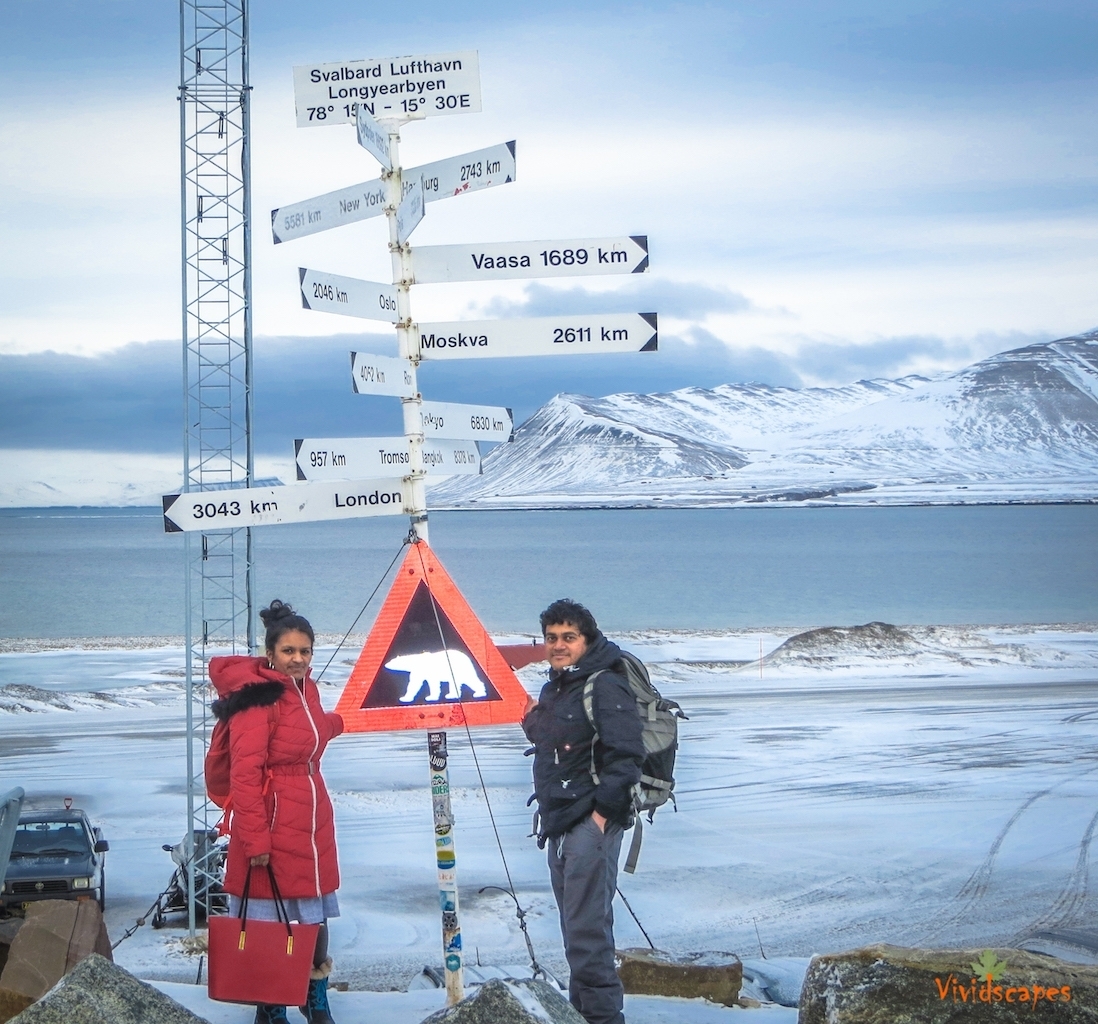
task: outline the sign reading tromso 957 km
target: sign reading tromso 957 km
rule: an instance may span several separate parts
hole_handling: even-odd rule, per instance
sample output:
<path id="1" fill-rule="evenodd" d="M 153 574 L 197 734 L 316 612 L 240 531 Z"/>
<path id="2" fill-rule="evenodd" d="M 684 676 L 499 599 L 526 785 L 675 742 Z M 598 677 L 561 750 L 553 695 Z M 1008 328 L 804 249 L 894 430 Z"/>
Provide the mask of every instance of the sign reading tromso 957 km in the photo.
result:
<path id="1" fill-rule="evenodd" d="M 364 104 L 374 119 L 397 118 L 478 112 L 481 108 L 479 61 L 477 51 L 420 55 L 297 66 L 293 68 L 297 124 L 301 128 L 356 122 L 358 103 Z"/>

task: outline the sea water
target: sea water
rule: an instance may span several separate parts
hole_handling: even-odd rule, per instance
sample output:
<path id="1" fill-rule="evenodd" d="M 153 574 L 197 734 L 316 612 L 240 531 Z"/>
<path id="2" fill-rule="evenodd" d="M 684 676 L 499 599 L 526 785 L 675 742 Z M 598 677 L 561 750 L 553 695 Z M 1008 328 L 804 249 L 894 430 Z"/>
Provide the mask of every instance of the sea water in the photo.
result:
<path id="1" fill-rule="evenodd" d="M 842 625 L 878 620 L 902 624 L 1098 622 L 1098 505 L 1028 505 L 951 507 L 596 510 L 431 513 L 431 545 L 487 628 L 497 632 L 533 633 L 539 611 L 554 598 L 570 596 L 590 606 L 606 630 Z M 165 533 L 158 509 L 0 509 L 0 637 L 178 636 L 184 631 L 184 536 Z M 401 517 L 258 528 L 254 533 L 258 600 L 280 597 L 300 608 L 320 632 L 341 633 L 348 629 L 400 550 L 408 523 Z M 366 631 L 386 590 L 384 583 L 355 630 Z"/>

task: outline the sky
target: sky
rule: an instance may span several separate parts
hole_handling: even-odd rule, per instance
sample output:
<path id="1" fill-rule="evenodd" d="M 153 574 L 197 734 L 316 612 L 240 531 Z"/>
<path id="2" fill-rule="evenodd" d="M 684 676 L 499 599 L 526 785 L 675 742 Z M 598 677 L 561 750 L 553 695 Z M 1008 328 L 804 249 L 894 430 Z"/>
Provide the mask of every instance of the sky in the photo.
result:
<path id="1" fill-rule="evenodd" d="M 268 210 L 378 175 L 349 126 L 296 129 L 292 77 L 294 64 L 477 49 L 484 111 L 411 123 L 401 134 L 406 166 L 516 139 L 518 179 L 510 185 L 431 204 L 412 242 L 423 244 L 648 234 L 652 271 L 644 277 L 416 286 L 411 303 L 417 319 L 441 320 L 649 310 L 660 312 L 660 352 L 654 355 L 459 363 L 431 368 L 421 376 L 425 397 L 511 406 L 520 420 L 557 391 L 601 394 L 753 380 L 788 386 L 839 385 L 863 377 L 944 373 L 1003 349 L 1077 333 L 1098 325 L 1098 184 L 1095 124 L 1098 9 L 1086 2 L 873 2 L 854 0 L 699 3 L 602 2 L 379 5 L 327 0 L 305 6 L 272 0 L 252 4 L 254 279 L 257 449 L 283 453 L 293 436 L 398 431 L 395 403 L 350 395 L 347 353 L 353 347 L 395 352 L 390 328 L 300 308 L 297 266 L 383 281 L 389 272 L 384 223 L 378 218 L 275 246 L 268 232 Z M 5 30 L 0 43 L 0 208 L 6 244 L 0 250 L 0 369 L 10 397 L 0 418 L 0 447 L 176 452 L 180 444 L 179 327 L 178 10 L 174 3 L 137 0 L 2 1 Z"/>

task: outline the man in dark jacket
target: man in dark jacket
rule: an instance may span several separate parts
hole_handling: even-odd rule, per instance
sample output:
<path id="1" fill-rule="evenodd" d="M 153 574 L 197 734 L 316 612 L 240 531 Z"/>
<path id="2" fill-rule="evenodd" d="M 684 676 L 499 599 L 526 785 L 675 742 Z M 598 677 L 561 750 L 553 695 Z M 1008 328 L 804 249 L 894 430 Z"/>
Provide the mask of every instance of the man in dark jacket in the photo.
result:
<path id="1" fill-rule="evenodd" d="M 589 1024 L 624 1024 L 622 987 L 615 970 L 612 902 L 616 891 L 617 866 L 623 831 L 632 824 L 632 787 L 639 782 L 644 755 L 641 722 L 634 697 L 619 667 L 620 649 L 601 634 L 590 611 L 575 602 L 560 599 L 539 616 L 551 671 L 538 700 L 530 699 L 522 727 L 535 748 L 533 775 L 539 810 L 538 845 L 548 844 L 548 860 L 570 972 L 570 1000 Z M 584 684 L 593 677 L 593 728 L 584 707 Z"/>

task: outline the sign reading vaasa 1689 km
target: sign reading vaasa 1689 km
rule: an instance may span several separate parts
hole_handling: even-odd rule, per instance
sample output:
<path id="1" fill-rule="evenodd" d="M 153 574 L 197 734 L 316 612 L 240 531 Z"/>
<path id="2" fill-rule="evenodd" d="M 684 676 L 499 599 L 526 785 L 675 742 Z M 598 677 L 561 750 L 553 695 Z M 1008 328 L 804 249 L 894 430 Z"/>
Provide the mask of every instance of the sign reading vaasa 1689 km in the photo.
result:
<path id="1" fill-rule="evenodd" d="M 398 321 L 396 289 L 393 285 L 371 282 L 299 267 L 299 278 L 303 308 L 394 323 Z"/>
<path id="2" fill-rule="evenodd" d="M 624 236 L 620 237 L 545 241 L 448 245 L 413 247 L 412 258 L 415 283 L 462 282 L 466 281 L 641 273 L 649 269 L 647 236 Z"/>
<path id="3" fill-rule="evenodd" d="M 588 353 L 649 352 L 658 350 L 657 313 L 639 313 L 551 317 L 510 320 L 468 321 L 418 324 L 421 358 L 430 360 L 484 357 L 509 357 Z"/>
<path id="4" fill-rule="evenodd" d="M 375 119 L 396 118 L 416 114 L 428 116 L 476 112 L 481 110 L 479 62 L 476 50 L 450 53 L 421 55 L 297 66 L 293 70 L 297 125 L 302 128 L 356 122 L 357 104 L 363 103 Z"/>
<path id="5" fill-rule="evenodd" d="M 386 203 L 385 185 L 379 178 L 271 210 L 273 240 L 276 244 L 332 228 L 383 215 Z M 512 141 L 404 170 L 401 175 L 405 194 L 414 181 L 420 181 L 425 201 L 429 202 L 512 182 L 516 176 L 516 143 Z"/>
<path id="6" fill-rule="evenodd" d="M 404 481 L 400 477 L 343 482 L 318 482 L 266 488 L 247 488 L 166 495 L 162 498 L 165 532 L 207 531 L 276 524 L 404 514 L 412 505 Z"/>
<path id="7" fill-rule="evenodd" d="M 387 472 L 409 472 L 411 464 L 409 438 L 402 437 L 385 437 L 317 439 L 299 439 L 294 442 L 298 480 L 338 480 Z M 428 476 L 475 475 L 481 472 L 480 454 L 475 442 L 448 441 L 425 437 L 422 452 L 423 467 Z"/>

